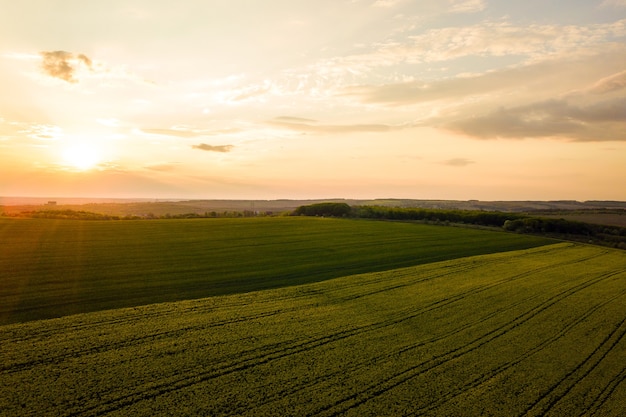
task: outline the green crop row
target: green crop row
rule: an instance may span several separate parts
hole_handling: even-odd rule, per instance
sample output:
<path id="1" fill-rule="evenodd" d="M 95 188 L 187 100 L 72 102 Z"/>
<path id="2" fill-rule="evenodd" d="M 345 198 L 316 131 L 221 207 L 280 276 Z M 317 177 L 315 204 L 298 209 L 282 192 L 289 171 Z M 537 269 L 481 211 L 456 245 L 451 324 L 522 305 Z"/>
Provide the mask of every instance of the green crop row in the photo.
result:
<path id="1" fill-rule="evenodd" d="M 43 219 L 0 219 L 0 324 L 48 318 L 91 311 L 244 292 L 317 281 L 358 273 L 378 271 L 474 255 L 527 248 L 548 243 L 545 239 L 510 234 L 392 222 L 287 217 L 263 218 L 173 220 L 155 220 L 147 222 L 82 221 Z"/>
<path id="2" fill-rule="evenodd" d="M 570 416 L 587 415 L 622 416 L 626 391 L 626 311 L 626 256 L 620 251 L 565 243 L 518 251 L 477 256 L 269 290 L 70 316 L 0 327 L 0 415 L 56 416 L 61 415 L 212 415 L 235 416 L 294 415 L 489 415 Z"/>

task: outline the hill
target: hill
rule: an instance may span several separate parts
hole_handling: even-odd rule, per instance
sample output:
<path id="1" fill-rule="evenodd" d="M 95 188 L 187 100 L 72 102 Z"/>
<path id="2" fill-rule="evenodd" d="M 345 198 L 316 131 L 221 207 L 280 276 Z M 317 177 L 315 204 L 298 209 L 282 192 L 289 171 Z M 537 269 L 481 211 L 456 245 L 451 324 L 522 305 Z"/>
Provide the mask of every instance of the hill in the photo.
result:
<path id="1" fill-rule="evenodd" d="M 346 199 L 336 198 L 312 200 L 291 200 L 287 199 L 271 200 L 181 200 L 111 199 L 59 198 L 40 198 L 0 197 L 0 213 L 14 214 L 24 211 L 37 211 L 43 208 L 65 210 L 87 211 L 114 216 L 136 216 L 145 217 L 150 215 L 159 216 L 191 213 L 202 214 L 213 211 L 217 213 L 249 211 L 255 213 L 269 213 L 276 214 L 293 210 L 301 206 L 326 202 L 345 203 L 351 206 L 381 206 L 388 207 L 494 211 L 513 212 L 527 212 L 553 210 L 590 210 L 611 209 L 626 210 L 626 202 L 612 201 L 525 201 L 433 200 L 401 199 Z"/>
<path id="2" fill-rule="evenodd" d="M 395 222 L 294 217 L 131 221 L 32 219 L 0 219 L 0 241 L 7 242 L 0 253 L 1 284 L 0 289 L 0 324 L 54 317 L 91 311 L 252 291 L 323 280 L 357 273 L 379 271 L 474 255 L 527 248 L 552 243 L 547 239 L 503 233 Z"/>
<path id="3" fill-rule="evenodd" d="M 469 257 L 282 288 L 196 300 L 96 312 L 0 327 L 0 409 L 6 415 L 211 415 L 222 416 L 317 415 L 439 415 L 622 416 L 626 391 L 626 370 L 623 359 L 626 348 L 626 254 L 615 250 L 575 244 L 559 244 L 518 251 Z"/>

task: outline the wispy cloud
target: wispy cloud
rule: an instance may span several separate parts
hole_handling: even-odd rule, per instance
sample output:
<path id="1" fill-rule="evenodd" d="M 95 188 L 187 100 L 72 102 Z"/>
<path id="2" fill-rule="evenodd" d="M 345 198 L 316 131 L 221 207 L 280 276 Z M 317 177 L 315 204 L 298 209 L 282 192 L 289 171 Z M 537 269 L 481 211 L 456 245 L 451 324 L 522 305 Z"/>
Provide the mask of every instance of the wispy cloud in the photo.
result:
<path id="1" fill-rule="evenodd" d="M 142 128 L 141 131 L 148 134 L 155 135 L 168 136 L 172 136 L 186 138 L 191 138 L 196 137 L 201 135 L 194 131 L 190 130 L 183 129 L 161 128 Z"/>
<path id="2" fill-rule="evenodd" d="M 454 13 L 473 13 L 481 11 L 486 8 L 486 0 L 449 0 L 449 10 Z"/>
<path id="3" fill-rule="evenodd" d="M 288 117 L 278 117 L 267 122 L 273 126 L 301 132 L 322 133 L 348 133 L 371 132 L 384 132 L 403 129 L 411 127 L 407 125 L 398 126 L 383 124 L 355 124 L 335 125 L 321 124 L 314 120 L 304 118 Z"/>
<path id="4" fill-rule="evenodd" d="M 163 163 L 161 164 L 156 164 L 145 166 L 146 169 L 154 171 L 163 172 L 169 172 L 175 170 L 178 166 L 180 164 L 174 163 Z"/>
<path id="5" fill-rule="evenodd" d="M 471 13 L 484 10 L 486 6 L 485 0 L 447 0 L 430 3 L 425 2 L 425 8 L 434 6 L 438 6 L 447 13 Z M 410 3 L 410 1 L 396 0 L 377 0 L 372 3 L 372 7 L 385 8 L 392 8 L 404 3 Z"/>
<path id="6" fill-rule="evenodd" d="M 203 143 L 196 145 L 192 145 L 192 148 L 195 149 L 212 152 L 226 153 L 231 151 L 234 146 L 232 145 L 220 145 L 216 146 Z"/>
<path id="7" fill-rule="evenodd" d="M 374 7 L 389 8 L 396 6 L 401 1 L 399 0 L 377 0 L 372 4 Z"/>
<path id="8" fill-rule="evenodd" d="M 467 26 L 447 27 L 429 30 L 420 34 L 373 44 L 368 52 L 338 57 L 317 63 L 316 70 L 328 77 L 368 74 L 377 69 L 409 64 L 442 63 L 465 57 L 512 57 L 519 63 L 535 62 L 569 54 L 582 54 L 585 48 L 594 48 L 626 36 L 626 18 L 612 23 L 583 25 L 543 25 L 519 26 L 507 20 L 487 21 Z"/>
<path id="9" fill-rule="evenodd" d="M 181 138 L 193 138 L 213 136 L 231 135 L 239 133 L 243 131 L 243 129 L 234 127 L 233 128 L 213 129 L 212 130 L 186 126 L 176 126 L 168 128 L 142 128 L 136 131 L 151 135 L 165 136 Z"/>
<path id="10" fill-rule="evenodd" d="M 60 51 L 45 51 L 40 53 L 43 59 L 42 68 L 46 74 L 52 77 L 57 78 L 70 83 L 75 83 L 79 81 L 75 77 L 75 72 L 81 65 L 92 71 L 92 60 L 84 54 L 72 54 L 74 53 L 58 50 Z"/>
<path id="11" fill-rule="evenodd" d="M 288 116 L 281 116 L 273 119 L 274 124 L 275 123 L 285 123 L 306 124 L 315 124 L 319 122 L 317 120 L 305 118 Z"/>
<path id="12" fill-rule="evenodd" d="M 621 90 L 626 88 L 626 70 L 620 72 L 607 77 L 601 79 L 591 86 L 588 91 L 592 93 L 603 94 Z"/>
<path id="13" fill-rule="evenodd" d="M 626 0 L 605 0 L 601 3 L 601 7 L 626 7 Z"/>
<path id="14" fill-rule="evenodd" d="M 251 86 L 243 89 L 239 91 L 234 94 L 231 100 L 237 102 L 241 102 L 258 99 L 271 91 L 271 86 L 266 83 L 263 85 L 255 86 Z"/>
<path id="15" fill-rule="evenodd" d="M 476 162 L 469 159 L 463 158 L 453 158 L 442 162 L 443 165 L 451 166 L 456 167 L 462 167 L 470 165 L 475 163 Z"/>

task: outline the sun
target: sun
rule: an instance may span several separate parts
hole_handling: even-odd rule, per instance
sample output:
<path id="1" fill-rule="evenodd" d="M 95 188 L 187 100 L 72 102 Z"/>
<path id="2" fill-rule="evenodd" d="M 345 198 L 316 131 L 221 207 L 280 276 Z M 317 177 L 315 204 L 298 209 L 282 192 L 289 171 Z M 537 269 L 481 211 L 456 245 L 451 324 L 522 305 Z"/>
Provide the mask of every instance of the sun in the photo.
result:
<path id="1" fill-rule="evenodd" d="M 98 150 L 94 147 L 81 144 L 79 145 L 73 145 L 65 149 L 62 154 L 65 164 L 81 171 L 89 170 L 95 168 L 100 163 L 101 159 Z"/>

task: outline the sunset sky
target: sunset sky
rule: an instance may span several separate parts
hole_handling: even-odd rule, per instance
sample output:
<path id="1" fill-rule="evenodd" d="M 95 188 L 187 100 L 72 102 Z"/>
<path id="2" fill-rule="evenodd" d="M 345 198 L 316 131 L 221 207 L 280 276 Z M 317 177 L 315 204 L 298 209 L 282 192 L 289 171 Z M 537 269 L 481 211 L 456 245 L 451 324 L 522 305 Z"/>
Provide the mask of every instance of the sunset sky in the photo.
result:
<path id="1" fill-rule="evenodd" d="M 245 199 L 312 198 L 387 198 L 513 200 L 626 200 L 626 0 L 263 0 L 109 0 L 0 0 L 0 196 L 191 198 Z"/>

